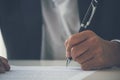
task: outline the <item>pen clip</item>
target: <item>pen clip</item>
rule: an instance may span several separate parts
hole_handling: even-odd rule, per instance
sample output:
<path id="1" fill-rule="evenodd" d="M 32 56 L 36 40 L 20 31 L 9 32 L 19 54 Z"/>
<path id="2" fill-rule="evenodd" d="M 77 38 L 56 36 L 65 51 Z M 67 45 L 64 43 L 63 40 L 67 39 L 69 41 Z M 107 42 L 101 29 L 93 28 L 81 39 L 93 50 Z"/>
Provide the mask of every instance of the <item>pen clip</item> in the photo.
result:
<path id="1" fill-rule="evenodd" d="M 87 28 L 87 27 L 90 23 L 91 22 L 96 10 L 98 3 L 98 1 L 96 0 L 92 0 L 89 7 L 86 12 L 85 16 L 84 16 L 82 21 L 81 22 L 80 26 L 86 28 Z"/>

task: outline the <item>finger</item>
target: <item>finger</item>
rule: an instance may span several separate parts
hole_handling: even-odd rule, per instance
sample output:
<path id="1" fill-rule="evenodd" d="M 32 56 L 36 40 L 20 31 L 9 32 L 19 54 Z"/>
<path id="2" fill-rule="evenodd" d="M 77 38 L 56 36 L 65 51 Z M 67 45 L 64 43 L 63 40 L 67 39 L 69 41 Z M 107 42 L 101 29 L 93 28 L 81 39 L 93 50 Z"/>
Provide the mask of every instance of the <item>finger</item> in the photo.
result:
<path id="1" fill-rule="evenodd" d="M 71 51 L 71 55 L 74 60 L 76 60 L 76 58 L 81 56 L 85 54 L 87 56 L 86 52 L 87 53 L 91 53 L 95 50 L 93 50 L 94 46 L 93 48 L 93 43 L 91 43 L 91 38 L 88 38 L 87 40 L 79 44 L 72 47 Z"/>
<path id="2" fill-rule="evenodd" d="M 81 42 L 85 40 L 87 38 L 82 38 L 82 36 L 80 41 L 79 39 L 79 42 L 78 41 L 79 33 L 75 34 L 68 39 L 66 43 L 66 49 L 67 57 L 71 57 L 71 48 L 76 45 L 78 45 L 76 44 Z"/>
<path id="3" fill-rule="evenodd" d="M 84 42 L 80 44 L 73 47 L 72 47 L 71 51 L 71 55 L 74 60 L 76 60 L 76 58 L 85 54 L 86 54 L 86 53 L 89 49 L 89 45 L 85 44 L 84 43 Z"/>
<path id="4" fill-rule="evenodd" d="M 80 65 L 82 65 L 82 69 L 85 70 L 97 70 L 102 69 L 106 66 L 103 66 L 103 64 L 97 60 L 97 57 L 93 57 L 92 59 L 82 64 Z"/>
<path id="5" fill-rule="evenodd" d="M 68 39 L 66 47 L 66 52 L 71 58 L 71 49 L 72 47 L 85 41 L 92 36 L 94 36 L 96 34 L 89 30 L 85 30 L 87 31 L 83 31 L 79 33 L 73 35 Z"/>
<path id="6" fill-rule="evenodd" d="M 66 40 L 64 44 L 65 48 L 67 46 L 68 40 Z"/>
<path id="7" fill-rule="evenodd" d="M 3 63 L 3 66 L 7 72 L 8 71 L 10 70 L 10 65 L 8 64 L 8 60 L 6 58 L 2 57 L 0 58 L 2 65 Z"/>
<path id="8" fill-rule="evenodd" d="M 71 48 L 73 47 L 68 44 L 66 48 L 66 57 L 71 57 Z"/>
<path id="9" fill-rule="evenodd" d="M 0 73 L 6 72 L 5 71 L 5 69 L 0 59 Z"/>
<path id="10" fill-rule="evenodd" d="M 67 48 L 68 40 L 66 40 L 64 44 L 66 49 L 66 57 L 71 57 L 69 51 L 68 53 Z"/>
<path id="11" fill-rule="evenodd" d="M 94 55 L 92 54 L 88 51 L 86 51 L 86 53 L 76 58 L 76 61 L 81 64 L 82 64 L 94 58 Z"/>
<path id="12" fill-rule="evenodd" d="M 68 38 L 68 41 L 67 46 L 73 46 L 87 39 L 86 33 L 85 35 L 83 32 L 79 32 L 81 33 L 77 33 Z"/>
<path id="13" fill-rule="evenodd" d="M 92 57 L 96 56 L 96 54 L 95 53 L 97 53 L 97 51 L 96 48 L 93 47 L 97 47 L 92 45 L 90 38 L 90 39 L 83 43 L 81 43 L 81 51 L 84 50 L 84 48 L 86 48 L 86 51 L 83 52 L 83 53 L 80 53 L 80 52 L 78 54 L 75 54 L 76 61 L 79 62 L 81 64 L 91 59 Z M 83 48 L 83 47 L 85 47 Z M 83 48 L 83 49 L 82 48 Z"/>
<path id="14" fill-rule="evenodd" d="M 80 43 L 88 38 L 89 38 L 95 35 L 95 33 L 90 30 L 86 30 L 84 31 L 83 31 L 79 33 L 77 33 L 71 36 L 68 40 L 68 44 L 69 46 L 73 46 Z"/>

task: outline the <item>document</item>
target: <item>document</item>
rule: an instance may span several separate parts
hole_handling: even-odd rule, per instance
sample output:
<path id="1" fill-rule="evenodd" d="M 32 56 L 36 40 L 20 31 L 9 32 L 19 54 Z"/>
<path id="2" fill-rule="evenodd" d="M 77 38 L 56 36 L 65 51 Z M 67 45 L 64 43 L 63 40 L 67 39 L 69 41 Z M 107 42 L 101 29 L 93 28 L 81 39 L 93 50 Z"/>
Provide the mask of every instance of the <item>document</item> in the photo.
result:
<path id="1" fill-rule="evenodd" d="M 5 73 L 1 73 L 0 76 L 0 80 L 81 80 L 90 75 L 94 73 L 96 71 L 83 71 L 80 67 L 76 67 L 68 66 L 69 67 L 63 66 L 11 66 L 11 71 Z"/>

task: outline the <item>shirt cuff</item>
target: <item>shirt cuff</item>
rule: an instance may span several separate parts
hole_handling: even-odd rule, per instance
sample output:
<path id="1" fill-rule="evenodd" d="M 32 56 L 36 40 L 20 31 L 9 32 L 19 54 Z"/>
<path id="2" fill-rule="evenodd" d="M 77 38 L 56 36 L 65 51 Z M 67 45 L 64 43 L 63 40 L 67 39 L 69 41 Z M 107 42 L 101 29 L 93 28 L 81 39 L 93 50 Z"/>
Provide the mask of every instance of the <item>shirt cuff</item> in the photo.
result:
<path id="1" fill-rule="evenodd" d="M 120 40 L 118 39 L 114 39 L 110 41 L 115 42 L 119 42 L 120 44 Z"/>

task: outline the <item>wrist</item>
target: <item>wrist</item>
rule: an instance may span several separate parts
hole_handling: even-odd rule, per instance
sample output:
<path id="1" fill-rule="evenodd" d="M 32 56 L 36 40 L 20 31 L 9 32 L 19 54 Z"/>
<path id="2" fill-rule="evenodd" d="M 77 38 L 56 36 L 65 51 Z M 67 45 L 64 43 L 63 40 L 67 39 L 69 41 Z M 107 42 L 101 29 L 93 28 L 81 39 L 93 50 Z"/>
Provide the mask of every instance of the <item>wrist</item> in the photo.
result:
<path id="1" fill-rule="evenodd" d="M 113 40 L 111 41 L 113 45 L 113 49 L 112 53 L 114 54 L 113 56 L 114 58 L 114 62 L 113 60 L 114 64 L 113 62 L 114 66 L 120 67 L 120 39 L 119 41 L 117 40 Z"/>

